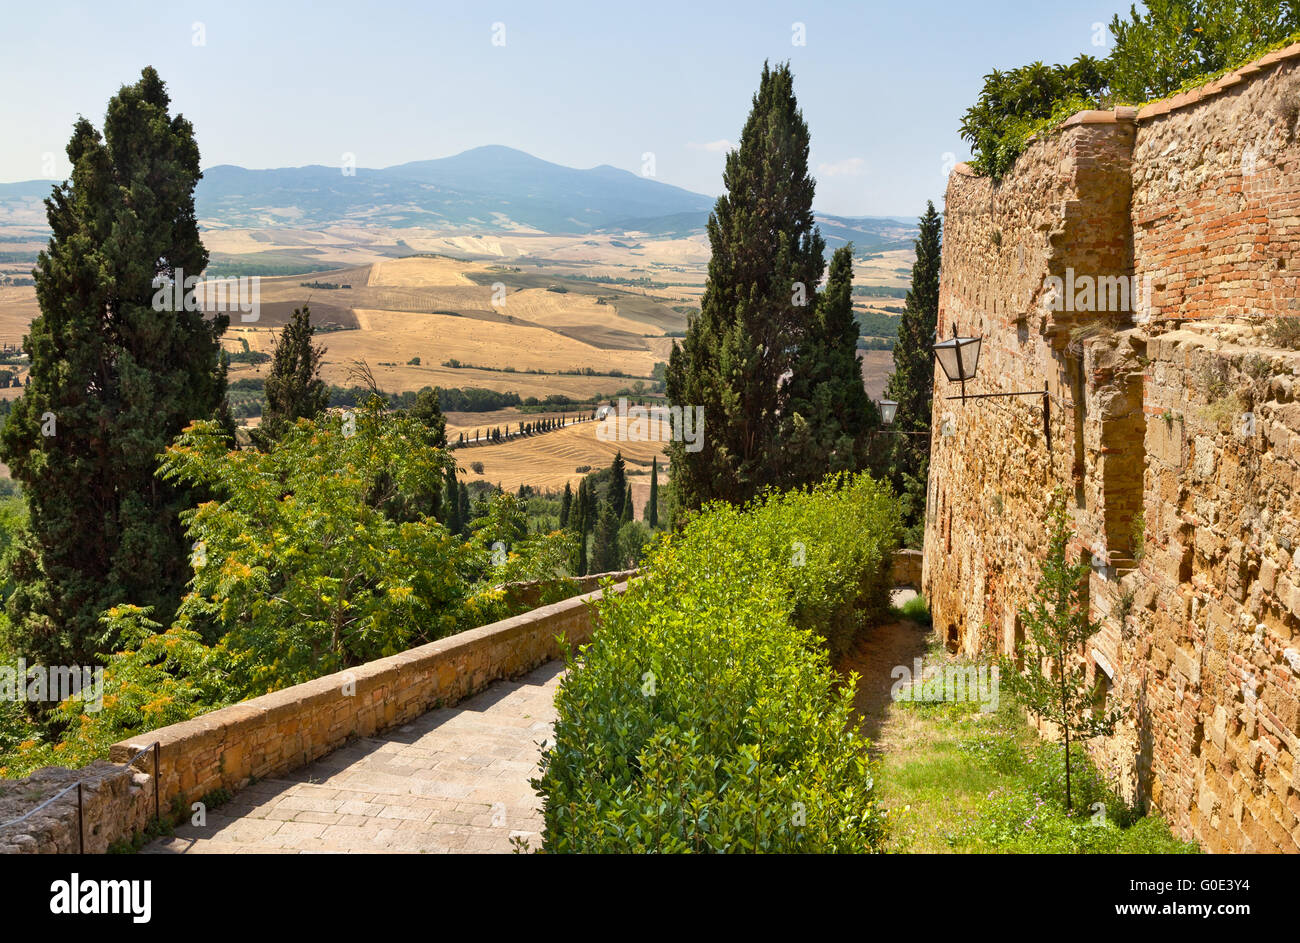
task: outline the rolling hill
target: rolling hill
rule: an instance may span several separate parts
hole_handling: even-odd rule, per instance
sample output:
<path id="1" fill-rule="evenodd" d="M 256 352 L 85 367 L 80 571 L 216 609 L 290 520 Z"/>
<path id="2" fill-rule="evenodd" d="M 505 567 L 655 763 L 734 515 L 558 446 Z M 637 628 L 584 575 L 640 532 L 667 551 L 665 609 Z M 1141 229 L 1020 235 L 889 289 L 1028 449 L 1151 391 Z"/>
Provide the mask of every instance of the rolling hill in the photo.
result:
<path id="1" fill-rule="evenodd" d="M 533 232 L 554 234 L 634 232 L 675 239 L 703 231 L 715 199 L 604 164 L 587 170 L 564 167 L 505 146 L 489 145 L 446 158 L 413 162 L 380 169 L 358 168 L 349 176 L 340 167 L 318 166 L 257 170 L 221 164 L 207 169 L 196 191 L 197 213 L 205 225 L 226 228 L 276 228 L 317 229 L 335 225 L 483 232 Z M 817 216 L 830 250 L 851 239 L 862 253 L 910 248 L 916 231 L 912 221 L 872 217 Z M 0 228 L 42 226 L 45 214 L 40 200 L 49 193 L 51 181 L 0 184 Z"/>

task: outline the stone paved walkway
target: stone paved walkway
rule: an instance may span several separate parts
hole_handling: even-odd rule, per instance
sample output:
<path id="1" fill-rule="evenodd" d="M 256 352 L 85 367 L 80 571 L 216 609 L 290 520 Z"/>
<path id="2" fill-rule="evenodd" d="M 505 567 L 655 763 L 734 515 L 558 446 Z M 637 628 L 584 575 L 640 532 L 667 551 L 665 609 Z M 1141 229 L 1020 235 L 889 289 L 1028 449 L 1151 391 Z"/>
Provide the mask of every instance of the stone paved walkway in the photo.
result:
<path id="1" fill-rule="evenodd" d="M 206 826 L 180 825 L 173 837 L 160 839 L 143 848 L 141 853 L 511 852 L 513 837 L 528 839 L 535 850 L 540 844 L 540 801 L 528 783 L 537 773 L 539 742 L 550 738 L 555 716 L 553 698 L 564 666 L 558 661 L 540 667 L 517 682 L 499 682 L 455 707 L 436 709 L 385 736 L 360 739 L 287 776 L 260 781 L 238 792 L 229 803 L 208 812 Z"/>

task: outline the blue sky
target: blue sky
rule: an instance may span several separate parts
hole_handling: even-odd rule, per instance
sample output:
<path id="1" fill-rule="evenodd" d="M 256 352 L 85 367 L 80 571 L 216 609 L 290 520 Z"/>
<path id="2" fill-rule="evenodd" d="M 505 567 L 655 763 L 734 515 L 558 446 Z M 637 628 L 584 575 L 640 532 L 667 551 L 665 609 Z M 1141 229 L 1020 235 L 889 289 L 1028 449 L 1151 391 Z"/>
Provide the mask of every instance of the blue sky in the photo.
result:
<path id="1" fill-rule="evenodd" d="M 202 3 L 25 3 L 6 6 L 1 33 L 0 182 L 63 176 L 68 172 L 63 153 L 76 114 L 100 124 L 108 97 L 151 63 L 169 84 L 174 106 L 195 124 L 205 167 L 227 162 L 257 168 L 338 163 L 346 151 L 364 168 L 445 156 L 482 144 L 505 144 L 571 167 L 609 164 L 640 173 L 643 153 L 652 152 L 657 179 L 711 195 L 718 193 L 726 143 L 737 140 L 764 60 L 791 60 L 799 100 L 810 127 L 818 209 L 835 214 L 914 216 L 942 196 L 947 167 L 969 155 L 956 129 L 989 68 L 1069 60 L 1083 52 L 1104 55 L 1108 48 L 1094 45 L 1094 25 L 1129 5 L 1118 0 L 896 0 L 892 2 L 583 3 L 249 2 Z M 504 24 L 504 45 L 493 45 L 493 24 Z M 806 45 L 794 45 L 795 23 L 804 23 Z"/>

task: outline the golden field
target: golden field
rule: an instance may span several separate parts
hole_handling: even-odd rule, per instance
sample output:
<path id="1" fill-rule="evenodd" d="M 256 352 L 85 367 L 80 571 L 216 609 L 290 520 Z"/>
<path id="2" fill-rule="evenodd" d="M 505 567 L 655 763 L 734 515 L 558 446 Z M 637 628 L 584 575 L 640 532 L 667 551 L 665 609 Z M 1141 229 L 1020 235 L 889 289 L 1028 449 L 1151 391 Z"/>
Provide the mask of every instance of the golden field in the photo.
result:
<path id="1" fill-rule="evenodd" d="M 325 230 L 204 228 L 203 238 L 216 263 L 293 265 L 330 270 L 260 279 L 261 317 L 245 324 L 235 312 L 223 342 L 227 350 L 270 353 L 278 333 L 296 307 L 309 303 L 325 354 L 321 372 L 325 382 L 343 387 L 358 383 L 356 364 L 364 360 L 382 390 L 399 393 L 427 387 L 476 387 L 531 397 L 609 398 L 639 382 L 648 387 L 656 363 L 667 362 L 675 333 L 685 330 L 688 313 L 698 307 L 707 271 L 708 243 L 702 234 L 677 239 L 636 235 L 557 236 L 527 232 L 451 235 L 433 230 L 335 226 Z M 595 438 L 595 423 L 584 424 L 495 446 L 479 446 L 456 453 L 459 462 L 483 461 L 485 479 L 512 489 L 523 483 L 559 488 L 582 477 L 577 466 L 604 467 L 620 446 L 634 471 L 662 453 L 662 443 L 602 443 Z M 0 343 L 18 344 L 38 310 L 32 286 L 0 286 Z M 856 263 L 854 283 L 906 287 L 911 252 L 886 252 Z M 501 410 L 494 413 L 448 414 L 449 439 L 472 432 L 561 414 Z M 860 351 L 867 391 L 878 400 L 893 362 L 888 351 Z M 231 364 L 230 380 L 265 376 L 270 365 Z M 903 304 L 898 298 L 855 298 L 856 307 L 879 309 Z M 11 399 L 21 392 L 17 388 L 0 390 L 0 397 Z M 600 376 L 564 374 L 589 368 Z M 443 366 L 452 359 L 468 366 Z"/>
<path id="2" fill-rule="evenodd" d="M 600 441 L 597 431 L 604 423 L 588 420 L 553 431 L 494 445 L 483 445 L 456 449 L 453 453 L 458 466 L 464 469 L 463 480 L 483 480 L 500 485 L 506 490 L 517 490 L 522 483 L 545 490 L 562 490 L 567 482 L 576 488 L 585 473 L 576 471 L 579 466 L 590 466 L 593 471 L 610 465 L 616 453 L 621 451 L 627 464 L 629 476 L 636 476 L 640 471 L 648 476 L 653 458 L 658 458 L 663 476 L 667 460 L 664 451 L 669 432 L 666 424 L 658 423 L 654 433 L 661 436 L 664 441 L 627 441 L 625 427 L 620 423 L 610 424 L 618 428 L 613 441 Z M 482 462 L 483 473 L 473 471 L 472 464 Z M 634 484 L 634 500 L 639 496 Z"/>

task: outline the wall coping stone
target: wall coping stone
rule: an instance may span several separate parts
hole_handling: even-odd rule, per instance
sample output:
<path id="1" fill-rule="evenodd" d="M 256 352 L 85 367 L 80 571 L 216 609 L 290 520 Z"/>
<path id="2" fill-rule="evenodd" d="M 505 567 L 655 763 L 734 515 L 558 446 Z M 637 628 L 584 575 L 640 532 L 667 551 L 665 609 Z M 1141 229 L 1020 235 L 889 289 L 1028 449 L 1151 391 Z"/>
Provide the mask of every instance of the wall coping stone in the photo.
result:
<path id="1" fill-rule="evenodd" d="M 1291 45 L 1269 53 L 1211 82 L 1142 107 L 1138 112 L 1137 118 L 1139 122 L 1148 121 L 1199 103 L 1204 100 L 1221 94 L 1264 72 L 1273 66 L 1287 60 L 1300 58 L 1300 41 Z"/>

